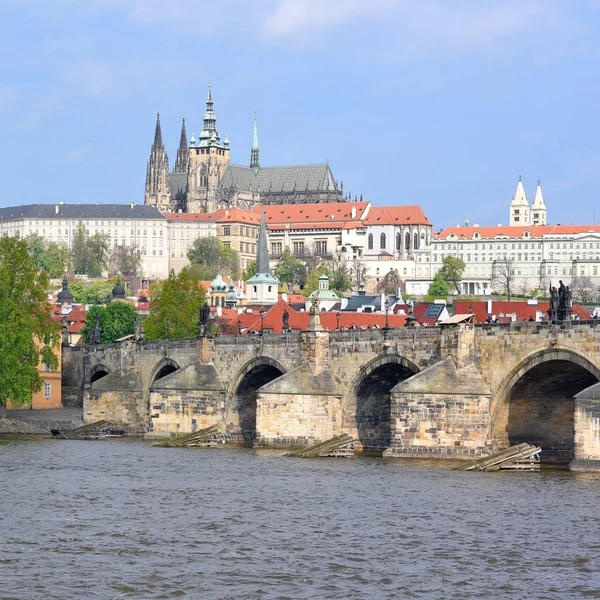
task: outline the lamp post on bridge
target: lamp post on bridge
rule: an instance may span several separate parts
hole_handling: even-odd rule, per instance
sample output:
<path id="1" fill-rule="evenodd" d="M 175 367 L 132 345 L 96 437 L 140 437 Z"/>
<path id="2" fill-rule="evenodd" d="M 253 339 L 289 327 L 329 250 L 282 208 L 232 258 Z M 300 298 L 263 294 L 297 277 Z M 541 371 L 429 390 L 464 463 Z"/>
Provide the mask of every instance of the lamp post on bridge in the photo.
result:
<path id="1" fill-rule="evenodd" d="M 389 328 L 388 314 L 389 312 L 389 299 L 386 298 L 385 303 L 385 330 L 387 331 Z"/>
<path id="2" fill-rule="evenodd" d="M 341 312 L 337 311 L 336 316 L 336 328 L 339 332 L 340 328 L 340 313 Z"/>
<path id="3" fill-rule="evenodd" d="M 238 319 L 237 323 L 238 335 L 241 335 L 241 331 L 242 325 L 241 319 Z"/>
<path id="4" fill-rule="evenodd" d="M 261 334 L 260 332 L 261 337 L 263 336 L 264 332 L 264 318 L 266 314 L 266 310 L 264 308 L 260 310 L 261 324 Z"/>

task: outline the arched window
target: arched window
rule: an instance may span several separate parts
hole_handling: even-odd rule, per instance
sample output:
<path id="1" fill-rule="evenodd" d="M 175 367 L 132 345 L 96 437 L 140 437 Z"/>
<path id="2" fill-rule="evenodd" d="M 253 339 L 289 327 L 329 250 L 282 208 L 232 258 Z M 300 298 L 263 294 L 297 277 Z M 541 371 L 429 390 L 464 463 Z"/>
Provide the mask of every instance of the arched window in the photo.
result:
<path id="1" fill-rule="evenodd" d="M 405 250 L 408 251 L 410 250 L 410 234 L 411 233 L 407 232 L 405 234 Z"/>
<path id="2" fill-rule="evenodd" d="M 386 237 L 385 233 L 381 233 L 380 238 L 380 249 L 382 249 L 382 250 L 386 248 Z"/>
<path id="3" fill-rule="evenodd" d="M 368 249 L 371 250 L 373 249 L 373 235 L 370 233 L 368 236 Z"/>
<path id="4" fill-rule="evenodd" d="M 399 253 L 401 250 L 401 236 L 399 232 L 396 235 L 396 249 Z"/>
<path id="5" fill-rule="evenodd" d="M 414 235 L 414 244 L 413 248 L 414 250 L 418 250 L 419 246 L 419 237 L 417 232 L 415 232 Z"/>

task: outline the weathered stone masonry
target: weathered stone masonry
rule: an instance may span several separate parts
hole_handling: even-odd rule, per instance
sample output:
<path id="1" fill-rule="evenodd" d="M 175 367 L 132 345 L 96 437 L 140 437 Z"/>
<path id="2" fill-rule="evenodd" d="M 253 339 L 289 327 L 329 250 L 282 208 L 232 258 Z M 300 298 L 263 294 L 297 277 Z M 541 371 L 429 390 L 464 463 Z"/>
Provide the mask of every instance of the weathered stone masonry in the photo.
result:
<path id="1" fill-rule="evenodd" d="M 526 439 L 540 443 L 550 457 L 576 459 L 574 464 L 592 469 L 600 459 L 600 435 L 596 399 L 577 395 L 600 379 L 600 325 L 580 322 L 562 326 L 533 323 L 493 325 L 469 325 L 385 330 L 319 331 L 259 336 L 223 336 L 213 339 L 128 342 L 117 345 L 64 349 L 64 400 L 83 403 L 85 420 L 111 419 L 154 435 L 166 436 L 216 425 L 226 439 L 264 446 L 306 445 L 345 432 L 359 440 L 358 449 L 384 451 L 386 456 L 428 456 L 464 458 Z"/>

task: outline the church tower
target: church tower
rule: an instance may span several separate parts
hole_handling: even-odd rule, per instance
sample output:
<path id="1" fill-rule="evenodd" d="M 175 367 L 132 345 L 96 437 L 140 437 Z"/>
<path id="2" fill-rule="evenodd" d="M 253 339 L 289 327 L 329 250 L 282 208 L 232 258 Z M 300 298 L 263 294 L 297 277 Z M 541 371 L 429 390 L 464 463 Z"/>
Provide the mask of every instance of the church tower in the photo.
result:
<path id="1" fill-rule="evenodd" d="M 160 115 L 158 113 L 156 123 L 154 141 L 152 146 L 149 160 L 147 166 L 144 204 L 156 207 L 160 212 L 169 211 L 171 202 L 169 171 L 169 164 L 167 152 L 163 143 L 160 119 Z"/>
<path id="2" fill-rule="evenodd" d="M 543 197 L 541 187 L 541 183 L 539 179 L 534 200 L 531 209 L 531 225 L 547 225 L 546 206 Z"/>
<path id="3" fill-rule="evenodd" d="M 260 161 L 258 140 L 257 127 L 256 116 L 256 112 L 254 118 L 253 141 L 251 150 L 250 167 L 256 171 L 260 168 Z"/>
<path id="4" fill-rule="evenodd" d="M 197 140 L 192 133 L 189 145 L 188 190 L 188 212 L 213 212 L 216 208 L 216 197 L 218 184 L 229 165 L 230 159 L 230 150 L 227 138 L 222 142 L 216 127 L 216 118 L 213 108 L 212 92 L 209 85 L 203 129 Z"/>
<path id="5" fill-rule="evenodd" d="M 182 126 L 180 138 L 180 143 L 177 152 L 176 160 L 173 173 L 186 173 L 186 175 L 188 171 L 189 151 L 188 144 L 185 121 L 185 117 L 182 121 Z"/>
<path id="6" fill-rule="evenodd" d="M 270 305 L 278 303 L 278 293 L 279 281 L 272 276 L 270 270 L 268 244 L 264 211 L 262 211 L 261 216 L 257 248 L 256 263 L 256 274 L 246 281 L 247 286 L 246 291 L 248 304 Z"/>
<path id="7" fill-rule="evenodd" d="M 515 194 L 512 199 L 510 207 L 510 217 L 509 226 L 525 226 L 530 225 L 529 206 L 522 183 L 521 176 L 519 177 L 517 188 Z"/>

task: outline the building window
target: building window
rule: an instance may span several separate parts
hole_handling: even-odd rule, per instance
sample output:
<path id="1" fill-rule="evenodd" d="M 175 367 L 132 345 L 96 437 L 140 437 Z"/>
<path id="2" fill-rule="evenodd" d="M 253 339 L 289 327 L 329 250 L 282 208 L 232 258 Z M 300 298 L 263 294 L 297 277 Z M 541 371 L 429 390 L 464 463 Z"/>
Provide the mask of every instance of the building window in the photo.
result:
<path id="1" fill-rule="evenodd" d="M 381 233 L 380 238 L 380 249 L 384 250 L 386 247 L 386 235 L 385 233 Z"/>
<path id="2" fill-rule="evenodd" d="M 293 251 L 294 255 L 299 256 L 304 254 L 304 241 L 296 241 L 294 242 L 293 243 Z"/>
<path id="3" fill-rule="evenodd" d="M 327 253 L 327 242 L 326 240 L 324 241 L 316 241 L 315 244 L 315 249 L 316 253 L 322 255 Z"/>
<path id="4" fill-rule="evenodd" d="M 407 232 L 405 234 L 405 251 L 407 251 L 407 253 L 410 249 L 410 234 L 411 233 Z"/>
<path id="5" fill-rule="evenodd" d="M 228 236 L 231 235 L 231 229 L 230 225 L 225 225 L 223 229 L 223 234 L 224 236 Z"/>
<path id="6" fill-rule="evenodd" d="M 371 250 L 373 249 L 373 236 L 374 235 L 370 234 L 368 236 L 368 249 Z"/>
<path id="7" fill-rule="evenodd" d="M 419 246 L 419 237 L 417 232 L 415 232 L 414 235 L 414 244 L 413 248 L 414 250 L 418 250 Z"/>
<path id="8" fill-rule="evenodd" d="M 44 382 L 44 398 L 50 398 L 51 396 L 51 383 Z"/>

